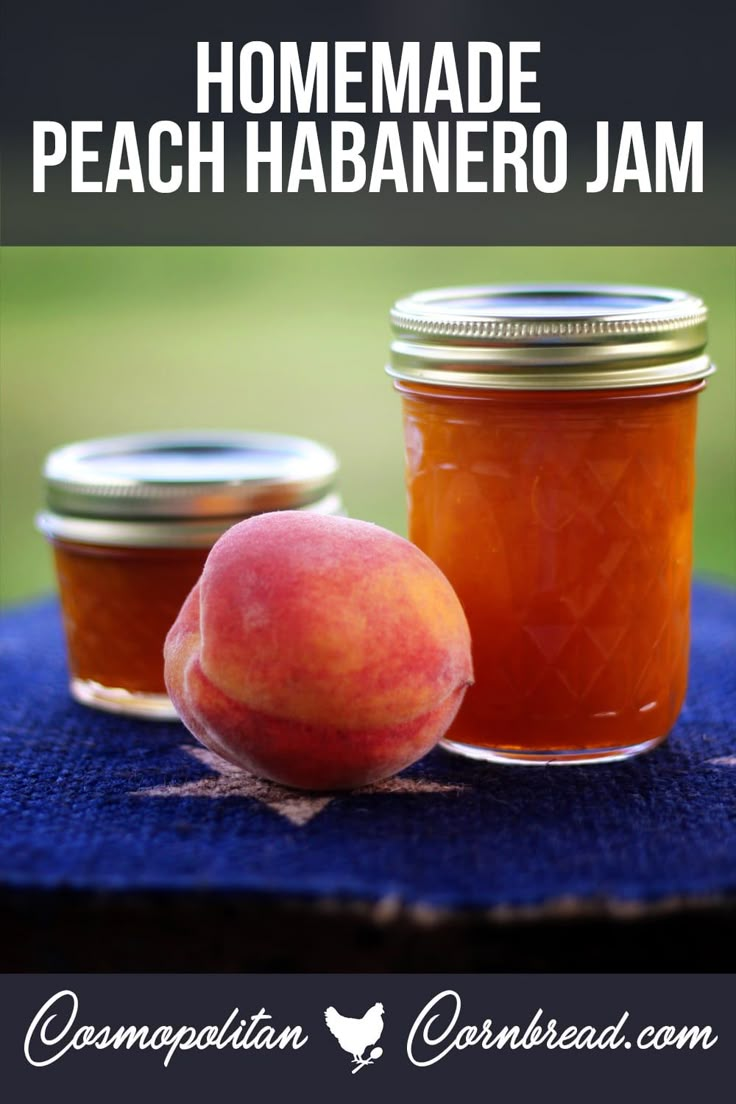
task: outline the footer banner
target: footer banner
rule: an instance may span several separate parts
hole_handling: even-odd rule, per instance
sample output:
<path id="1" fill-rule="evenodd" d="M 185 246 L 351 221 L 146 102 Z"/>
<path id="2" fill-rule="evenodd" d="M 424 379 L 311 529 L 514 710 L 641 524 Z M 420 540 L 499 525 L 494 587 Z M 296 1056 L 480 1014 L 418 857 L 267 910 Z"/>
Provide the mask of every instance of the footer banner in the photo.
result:
<path id="1" fill-rule="evenodd" d="M 5 1100 L 30 1102 L 48 1100 L 52 1094 L 81 1101 L 155 1100 L 200 1101 L 213 1098 L 330 1101 L 395 1099 L 394 1094 L 419 1092 L 425 1100 L 447 1100 L 450 1092 L 506 1101 L 536 1101 L 548 1091 L 569 1101 L 647 1100 L 651 1090 L 673 1102 L 720 1098 L 732 1082 L 736 1036 L 733 975 L 334 975 L 8 975 L 4 976 L 0 1054 Z"/>

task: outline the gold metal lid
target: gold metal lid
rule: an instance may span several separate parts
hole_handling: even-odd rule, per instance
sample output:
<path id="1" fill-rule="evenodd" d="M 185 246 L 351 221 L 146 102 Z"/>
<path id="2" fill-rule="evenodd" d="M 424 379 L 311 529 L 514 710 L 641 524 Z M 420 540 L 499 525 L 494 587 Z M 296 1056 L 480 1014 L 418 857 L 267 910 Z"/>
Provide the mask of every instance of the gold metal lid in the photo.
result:
<path id="1" fill-rule="evenodd" d="M 228 431 L 150 433 L 83 441 L 57 449 L 47 457 L 44 467 L 47 509 L 37 518 L 38 527 L 49 537 L 104 545 L 205 547 L 239 519 L 262 512 L 279 509 L 313 509 L 328 513 L 339 513 L 342 505 L 334 487 L 339 466 L 335 453 L 316 442 L 297 437 Z"/>
<path id="2" fill-rule="evenodd" d="M 506 389 L 589 389 L 635 387 L 702 379 L 715 371 L 704 351 L 707 338 L 707 310 L 701 299 L 684 291 L 636 286 L 549 284 L 467 287 L 422 291 L 396 302 L 391 313 L 394 336 L 388 373 L 396 379 L 454 387 Z"/>

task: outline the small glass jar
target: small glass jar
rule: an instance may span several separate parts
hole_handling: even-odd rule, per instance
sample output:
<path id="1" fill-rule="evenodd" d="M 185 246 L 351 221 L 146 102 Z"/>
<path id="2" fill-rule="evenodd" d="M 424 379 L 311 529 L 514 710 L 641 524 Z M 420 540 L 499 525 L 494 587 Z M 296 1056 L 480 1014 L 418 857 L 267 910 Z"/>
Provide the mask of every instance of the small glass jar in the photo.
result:
<path id="1" fill-rule="evenodd" d="M 166 432 L 85 441 L 61 448 L 49 454 L 44 467 L 47 507 L 36 522 L 53 546 L 66 640 L 72 697 L 84 704 L 109 711 L 165 720 L 177 717 L 163 686 L 163 641 L 187 595 L 198 579 L 211 546 L 229 527 L 248 516 L 276 509 L 306 509 L 334 515 L 343 511 L 335 485 L 339 465 L 333 452 L 314 442 L 294 437 L 238 432 Z"/>
<path id="2" fill-rule="evenodd" d="M 685 696 L 688 659 L 696 398 L 713 368 L 706 354 L 706 309 L 699 299 L 680 291 L 634 287 L 515 286 L 449 289 L 419 293 L 396 303 L 392 315 L 395 334 L 389 371 L 403 400 L 410 539 L 431 557 L 451 581 L 465 609 L 472 635 L 475 679 L 443 746 L 472 758 L 506 762 L 541 763 L 623 759 L 657 746 L 672 729 Z"/>

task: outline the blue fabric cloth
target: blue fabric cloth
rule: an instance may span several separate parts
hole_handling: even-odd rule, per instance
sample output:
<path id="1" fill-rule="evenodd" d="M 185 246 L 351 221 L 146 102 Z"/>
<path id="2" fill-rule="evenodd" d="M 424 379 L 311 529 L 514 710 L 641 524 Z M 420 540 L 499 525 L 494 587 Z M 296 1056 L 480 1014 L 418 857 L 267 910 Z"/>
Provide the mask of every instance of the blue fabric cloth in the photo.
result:
<path id="1" fill-rule="evenodd" d="M 50 600 L 8 612 L 0 620 L 2 646 L 0 740 L 0 880 L 5 886 L 55 889 L 73 887 L 98 890 L 241 891 L 247 894 L 374 901 L 389 897 L 403 903 L 463 908 L 616 901 L 645 903 L 668 898 L 708 898 L 736 893 L 736 591 L 701 583 L 695 586 L 691 679 L 687 704 L 671 739 L 655 752 L 628 763 L 572 768 L 496 767 L 470 763 L 437 750 L 386 788 L 337 796 L 324 806 L 269 786 L 245 794 L 237 776 L 219 774 L 180 724 L 135 721 L 83 708 L 69 700 L 58 607 Z"/>

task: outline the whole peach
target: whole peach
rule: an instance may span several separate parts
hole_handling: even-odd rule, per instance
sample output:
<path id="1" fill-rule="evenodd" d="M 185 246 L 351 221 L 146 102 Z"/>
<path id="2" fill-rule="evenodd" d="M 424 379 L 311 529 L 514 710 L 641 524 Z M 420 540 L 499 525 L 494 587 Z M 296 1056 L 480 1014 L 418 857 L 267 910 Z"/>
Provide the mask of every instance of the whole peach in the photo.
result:
<path id="1" fill-rule="evenodd" d="M 459 600 L 440 570 L 417 547 L 393 533 L 367 522 L 297 511 L 263 514 L 234 525 L 212 547 L 201 577 L 184 604 L 166 640 L 164 651 L 166 688 L 182 720 L 195 737 L 217 754 L 257 774 L 290 786 L 313 789 L 352 788 L 388 777 L 425 755 L 450 726 L 472 677 L 469 629 Z"/>

